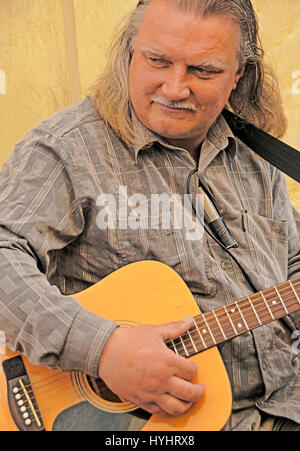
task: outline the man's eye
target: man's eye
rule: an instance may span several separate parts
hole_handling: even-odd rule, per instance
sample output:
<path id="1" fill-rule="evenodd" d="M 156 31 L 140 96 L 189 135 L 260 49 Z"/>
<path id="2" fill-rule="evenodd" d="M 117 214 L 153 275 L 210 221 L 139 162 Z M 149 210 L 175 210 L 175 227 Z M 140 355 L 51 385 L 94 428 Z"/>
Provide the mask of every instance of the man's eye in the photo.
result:
<path id="1" fill-rule="evenodd" d="M 197 67 L 194 68 L 195 73 L 203 78 L 208 78 L 213 76 L 221 72 L 214 70 L 209 70 Z"/>
<path id="2" fill-rule="evenodd" d="M 200 74 L 203 75 L 212 75 L 213 73 L 213 72 L 200 68 L 195 68 L 195 71 Z"/>
<path id="3" fill-rule="evenodd" d="M 152 63 L 157 64 L 167 64 L 167 63 L 164 59 L 152 57 L 149 57 L 149 59 Z"/>

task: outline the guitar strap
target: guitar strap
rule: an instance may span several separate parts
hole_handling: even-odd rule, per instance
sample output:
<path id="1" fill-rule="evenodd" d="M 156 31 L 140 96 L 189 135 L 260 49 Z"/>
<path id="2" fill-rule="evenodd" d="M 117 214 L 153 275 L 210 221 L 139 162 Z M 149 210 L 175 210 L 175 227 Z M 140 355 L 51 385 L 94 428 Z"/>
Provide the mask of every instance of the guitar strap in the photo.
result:
<path id="1" fill-rule="evenodd" d="M 250 148 L 261 157 L 281 171 L 300 183 L 300 152 L 260 129 L 242 119 L 225 108 L 222 113 L 222 114 L 236 137 L 240 139 Z"/>

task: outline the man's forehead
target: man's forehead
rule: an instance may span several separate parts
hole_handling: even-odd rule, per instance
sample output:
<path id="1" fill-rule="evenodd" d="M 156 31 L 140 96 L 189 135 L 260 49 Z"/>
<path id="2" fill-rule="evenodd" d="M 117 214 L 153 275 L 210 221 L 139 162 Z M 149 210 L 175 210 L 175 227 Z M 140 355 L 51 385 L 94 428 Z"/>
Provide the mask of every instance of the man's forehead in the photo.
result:
<path id="1" fill-rule="evenodd" d="M 147 7 L 143 13 L 142 21 L 140 27 L 142 30 L 144 23 L 149 19 L 154 25 L 158 19 L 160 23 L 160 19 L 164 20 L 168 23 L 172 22 L 172 18 L 174 21 L 174 15 L 178 17 L 184 17 L 184 16 L 192 18 L 195 21 L 199 21 L 200 24 L 203 19 L 204 20 L 210 17 L 213 17 L 222 21 L 222 19 L 226 18 L 232 22 L 232 27 L 236 26 L 240 27 L 236 18 L 232 13 L 228 11 L 221 13 L 217 13 L 211 12 L 207 14 L 205 12 L 201 7 L 201 2 L 199 3 L 200 7 L 193 9 L 186 9 L 174 0 L 149 0 L 146 2 L 145 0 L 138 1 L 137 7 L 142 6 L 147 2 Z M 190 0 L 193 4 L 192 0 Z"/>
<path id="2" fill-rule="evenodd" d="M 142 46 L 158 56 L 169 57 L 169 53 L 176 53 L 176 47 L 181 48 L 185 54 L 194 53 L 196 58 L 198 51 L 200 57 L 199 62 L 193 60 L 192 65 L 199 65 L 207 60 L 202 61 L 201 55 L 202 51 L 209 51 L 211 54 L 210 59 L 216 60 L 214 66 L 222 66 L 222 62 L 223 58 L 215 58 L 220 53 L 221 47 L 230 47 L 235 49 L 239 52 L 240 48 L 241 38 L 240 28 L 231 15 L 217 15 L 213 14 L 206 16 L 191 14 L 181 10 L 173 1 L 167 0 L 151 0 L 144 15 L 137 37 L 135 44 L 141 48 Z"/>

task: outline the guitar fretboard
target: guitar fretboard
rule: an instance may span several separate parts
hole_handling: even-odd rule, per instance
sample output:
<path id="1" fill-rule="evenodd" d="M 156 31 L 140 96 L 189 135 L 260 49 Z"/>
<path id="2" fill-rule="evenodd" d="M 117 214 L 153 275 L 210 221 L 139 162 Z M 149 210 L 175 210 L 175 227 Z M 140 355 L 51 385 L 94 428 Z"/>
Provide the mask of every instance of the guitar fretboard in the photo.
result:
<path id="1" fill-rule="evenodd" d="M 205 350 L 264 325 L 300 310 L 300 277 L 296 278 L 250 296 L 208 312 L 194 317 L 194 326 L 188 332 L 173 340 L 169 340 L 166 344 L 171 349 L 179 355 L 187 357 L 191 356 Z"/>

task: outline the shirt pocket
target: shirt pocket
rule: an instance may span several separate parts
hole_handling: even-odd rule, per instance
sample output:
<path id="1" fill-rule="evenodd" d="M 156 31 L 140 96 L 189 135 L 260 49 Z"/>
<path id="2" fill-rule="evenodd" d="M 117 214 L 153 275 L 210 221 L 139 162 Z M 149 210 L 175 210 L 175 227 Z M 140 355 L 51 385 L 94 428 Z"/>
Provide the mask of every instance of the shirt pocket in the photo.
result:
<path id="1" fill-rule="evenodd" d="M 248 253 L 241 259 L 246 263 L 245 267 L 249 275 L 255 275 L 255 285 L 259 289 L 264 289 L 287 279 L 288 275 L 288 222 L 284 220 L 272 218 L 268 218 L 251 212 L 243 212 L 241 221 L 243 232 L 240 236 L 240 252 Z"/>

